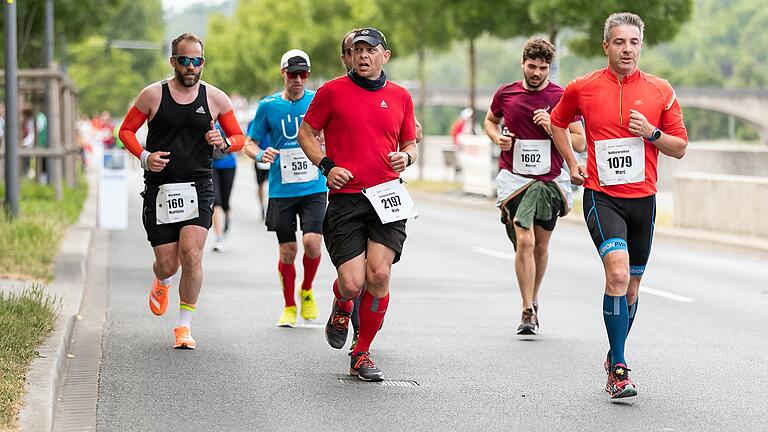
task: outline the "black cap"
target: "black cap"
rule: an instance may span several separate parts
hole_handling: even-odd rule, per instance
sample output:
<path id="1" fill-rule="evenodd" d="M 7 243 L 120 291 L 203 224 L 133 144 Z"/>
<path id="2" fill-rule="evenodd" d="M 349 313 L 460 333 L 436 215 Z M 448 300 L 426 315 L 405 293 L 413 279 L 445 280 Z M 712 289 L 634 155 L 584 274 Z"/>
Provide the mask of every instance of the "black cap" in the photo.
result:
<path id="1" fill-rule="evenodd" d="M 377 29 L 373 28 L 365 28 L 355 32 L 352 43 L 362 41 L 374 46 L 382 45 L 384 49 L 388 49 L 386 39 L 383 33 Z"/>
<path id="2" fill-rule="evenodd" d="M 283 54 L 281 61 L 281 69 L 285 69 L 287 72 L 292 73 L 306 71 L 310 70 L 311 64 L 308 55 L 303 51 L 297 49 L 293 49 Z"/>

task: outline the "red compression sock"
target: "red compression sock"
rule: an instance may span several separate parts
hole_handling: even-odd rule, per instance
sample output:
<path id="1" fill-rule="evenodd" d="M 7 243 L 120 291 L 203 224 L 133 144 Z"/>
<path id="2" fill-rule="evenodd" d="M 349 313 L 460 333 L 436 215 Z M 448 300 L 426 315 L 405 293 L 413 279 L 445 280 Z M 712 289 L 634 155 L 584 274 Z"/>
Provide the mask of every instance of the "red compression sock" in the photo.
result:
<path id="1" fill-rule="evenodd" d="M 361 352 L 368 352 L 370 349 L 370 345 L 375 337 L 384 319 L 387 309 L 390 296 L 389 294 L 381 298 L 376 298 L 366 290 L 362 296 L 359 311 L 360 322 L 359 327 L 359 335 L 358 342 L 353 353 L 356 355 Z"/>
<path id="2" fill-rule="evenodd" d="M 287 264 L 280 262 L 278 264 L 278 269 L 283 287 L 283 292 L 285 304 L 286 307 L 292 306 L 296 306 L 294 295 L 295 291 L 295 280 L 296 272 L 294 264 Z"/>
<path id="3" fill-rule="evenodd" d="M 314 258 L 310 258 L 308 255 L 304 254 L 303 259 L 304 278 L 302 282 L 301 290 L 310 290 L 321 260 L 321 254 Z"/>
<path id="4" fill-rule="evenodd" d="M 347 313 L 351 313 L 353 309 L 354 305 L 353 300 L 344 300 L 339 292 L 338 283 L 338 279 L 335 279 L 333 285 L 333 292 L 335 296 L 337 302 L 338 308 L 342 311 Z"/>

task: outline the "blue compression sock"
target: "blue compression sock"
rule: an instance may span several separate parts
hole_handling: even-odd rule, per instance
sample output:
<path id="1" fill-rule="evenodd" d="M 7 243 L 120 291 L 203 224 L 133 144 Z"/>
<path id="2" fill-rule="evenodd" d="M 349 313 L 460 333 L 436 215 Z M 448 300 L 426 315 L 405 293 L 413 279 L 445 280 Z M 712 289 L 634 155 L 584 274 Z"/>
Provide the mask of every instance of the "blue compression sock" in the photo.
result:
<path id="1" fill-rule="evenodd" d="M 603 304 L 603 317 L 609 340 L 612 366 L 620 363 L 626 365 L 626 361 L 624 357 L 624 349 L 629 327 L 628 309 L 625 295 L 616 297 L 605 294 Z"/>
<path id="2" fill-rule="evenodd" d="M 627 334 L 629 333 L 633 324 L 636 315 L 638 304 L 639 298 L 636 298 L 635 303 L 632 303 L 634 304 L 628 306 L 628 327 Z"/>

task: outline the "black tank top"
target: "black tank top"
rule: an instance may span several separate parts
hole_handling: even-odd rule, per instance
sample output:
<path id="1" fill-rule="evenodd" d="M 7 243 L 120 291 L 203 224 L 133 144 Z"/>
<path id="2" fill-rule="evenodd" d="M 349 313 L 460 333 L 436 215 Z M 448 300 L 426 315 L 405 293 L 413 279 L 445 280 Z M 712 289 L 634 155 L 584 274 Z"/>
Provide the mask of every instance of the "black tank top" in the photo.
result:
<path id="1" fill-rule="evenodd" d="M 201 81 L 196 99 L 191 104 L 179 104 L 173 99 L 167 82 L 163 80 L 161 101 L 158 111 L 148 125 L 148 135 L 146 143 L 146 150 L 150 152 L 165 151 L 170 152 L 169 162 L 161 172 L 153 172 L 146 170 L 144 176 L 146 184 L 156 186 L 163 184 L 200 180 L 212 177 L 212 147 L 205 139 L 206 132 L 210 130 L 210 123 L 212 119 L 207 101 L 206 87 Z"/>

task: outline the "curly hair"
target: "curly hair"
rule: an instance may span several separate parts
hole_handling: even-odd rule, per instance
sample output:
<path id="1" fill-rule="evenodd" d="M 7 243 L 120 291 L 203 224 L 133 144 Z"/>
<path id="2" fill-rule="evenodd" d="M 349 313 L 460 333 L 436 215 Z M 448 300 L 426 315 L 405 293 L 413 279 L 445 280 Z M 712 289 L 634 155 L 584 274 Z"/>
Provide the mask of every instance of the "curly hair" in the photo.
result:
<path id="1" fill-rule="evenodd" d="M 546 63 L 551 64 L 555 54 L 555 46 L 544 38 L 540 37 L 532 37 L 524 44 L 522 59 L 524 63 L 526 59 L 535 60 L 540 59 L 545 61 Z"/>

